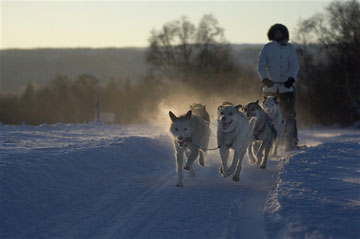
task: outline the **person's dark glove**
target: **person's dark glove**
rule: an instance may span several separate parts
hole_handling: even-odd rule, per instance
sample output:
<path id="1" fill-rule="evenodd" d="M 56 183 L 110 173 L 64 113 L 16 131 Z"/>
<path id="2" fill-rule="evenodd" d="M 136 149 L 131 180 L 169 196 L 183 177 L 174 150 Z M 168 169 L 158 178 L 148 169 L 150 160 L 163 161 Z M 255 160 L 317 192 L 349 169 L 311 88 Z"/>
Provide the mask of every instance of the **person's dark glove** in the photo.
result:
<path id="1" fill-rule="evenodd" d="M 272 82 L 274 81 L 269 80 L 271 79 L 265 78 L 264 77 L 263 82 L 268 88 L 272 87 L 274 83 Z"/>
<path id="2" fill-rule="evenodd" d="M 295 79 L 291 77 L 287 78 L 289 79 L 284 83 L 284 85 L 286 88 L 290 88 L 293 84 L 295 81 Z"/>

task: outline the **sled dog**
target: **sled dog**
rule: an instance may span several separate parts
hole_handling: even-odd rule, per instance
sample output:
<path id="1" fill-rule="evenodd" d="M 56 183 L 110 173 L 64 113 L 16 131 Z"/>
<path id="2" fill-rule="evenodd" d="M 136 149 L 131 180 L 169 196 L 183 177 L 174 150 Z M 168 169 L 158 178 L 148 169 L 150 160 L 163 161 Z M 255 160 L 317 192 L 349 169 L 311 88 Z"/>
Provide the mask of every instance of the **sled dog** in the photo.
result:
<path id="1" fill-rule="evenodd" d="M 262 106 L 264 110 L 269 116 L 271 119 L 277 133 L 277 136 L 274 143 L 273 150 L 272 154 L 275 155 L 277 154 L 277 151 L 280 144 L 284 129 L 285 125 L 285 122 L 281 113 L 280 108 L 277 101 L 277 97 L 270 96 L 268 97 L 264 97 L 264 102 L 263 100 Z"/>
<path id="2" fill-rule="evenodd" d="M 201 104 L 202 103 L 196 103 L 191 105 L 190 104 L 190 109 L 192 112 L 192 114 L 200 116 L 205 121 L 208 123 L 210 123 L 210 118 L 209 114 L 206 110 L 206 106 Z"/>
<path id="3" fill-rule="evenodd" d="M 194 166 L 193 164 L 195 160 L 199 157 L 199 162 L 201 166 L 204 166 L 204 154 L 203 149 L 208 147 L 210 133 L 209 124 L 204 121 L 200 116 L 193 115 L 190 109 L 186 114 L 178 117 L 170 111 L 169 115 L 172 122 L 171 124 L 170 131 L 173 136 L 173 142 L 175 151 L 176 161 L 176 169 L 178 176 L 178 181 L 176 185 L 178 187 L 183 187 L 183 169 L 190 170 L 190 176 L 195 176 Z M 184 154 L 189 151 L 186 163 L 184 165 Z"/>
<path id="4" fill-rule="evenodd" d="M 257 165 L 261 168 L 265 170 L 269 152 L 276 137 L 277 133 L 274 127 L 271 119 L 266 113 L 260 106 L 258 99 L 256 102 L 252 102 L 248 104 L 244 107 L 244 111 L 246 115 L 249 119 L 254 118 L 256 119 L 255 128 L 254 128 L 251 142 L 248 148 L 248 155 L 250 162 L 254 163 L 257 162 Z M 255 148 L 257 152 L 256 153 L 256 160 L 254 157 L 253 148 Z M 265 149 L 265 154 L 263 158 L 263 152 Z M 257 145 L 258 147 L 253 147 Z"/>
<path id="5" fill-rule="evenodd" d="M 229 102 L 225 102 L 218 107 L 218 123 L 217 138 L 220 151 L 221 162 L 221 166 L 219 170 L 221 174 L 225 177 L 232 175 L 234 181 L 240 181 L 240 173 L 242 165 L 242 161 L 252 138 L 253 130 L 255 123 L 255 119 L 248 120 L 245 115 L 238 110 L 243 106 L 239 105 L 235 106 Z M 228 169 L 227 163 L 230 148 L 234 150 L 234 155 L 233 160 L 230 167 Z"/>

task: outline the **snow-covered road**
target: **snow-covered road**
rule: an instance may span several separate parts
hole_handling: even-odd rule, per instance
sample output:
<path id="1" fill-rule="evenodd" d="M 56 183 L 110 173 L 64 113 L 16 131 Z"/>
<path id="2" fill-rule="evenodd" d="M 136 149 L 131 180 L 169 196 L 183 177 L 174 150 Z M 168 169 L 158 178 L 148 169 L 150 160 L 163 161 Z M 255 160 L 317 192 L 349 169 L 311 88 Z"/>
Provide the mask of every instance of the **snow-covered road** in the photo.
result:
<path id="1" fill-rule="evenodd" d="M 258 169 L 244 161 L 240 182 L 236 183 L 229 178 L 224 179 L 218 174 L 219 160 L 218 152 L 209 152 L 205 167 L 196 166 L 196 178 L 185 177 L 185 188 L 174 188 L 176 182 L 175 163 L 171 141 L 166 131 L 158 127 L 143 125 L 128 127 L 92 124 L 82 125 L 59 125 L 27 126 L 0 126 L 0 238 L 242 238 L 262 238 L 280 236 L 279 228 L 287 226 L 283 221 L 276 221 L 278 217 L 291 221 L 287 212 L 293 210 L 281 211 L 273 205 L 288 206 L 287 202 L 274 196 L 281 187 L 285 168 L 293 162 L 287 156 L 299 157 L 304 154 L 288 155 L 282 159 L 274 158 L 270 161 L 266 170 Z M 302 142 L 314 145 L 330 141 L 335 134 L 346 141 L 335 142 L 356 142 L 359 147 L 359 132 L 340 130 L 301 131 Z M 360 205 L 355 205 L 360 201 L 355 192 L 353 213 L 359 212 Z M 354 174 L 350 178 L 355 182 L 355 186 L 359 184 Z M 320 146 L 309 149 L 306 153 L 310 153 Z M 286 180 L 294 180 L 291 174 Z M 264 222 L 264 206 L 266 202 L 266 209 Z M 306 223 L 306 218 L 299 223 Z"/>

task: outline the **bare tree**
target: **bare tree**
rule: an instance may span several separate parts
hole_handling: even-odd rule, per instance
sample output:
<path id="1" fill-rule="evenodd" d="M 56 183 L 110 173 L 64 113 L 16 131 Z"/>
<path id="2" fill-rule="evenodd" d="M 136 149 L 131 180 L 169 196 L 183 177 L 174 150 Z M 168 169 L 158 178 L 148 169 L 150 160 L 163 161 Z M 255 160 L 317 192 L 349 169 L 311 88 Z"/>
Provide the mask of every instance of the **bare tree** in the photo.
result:
<path id="1" fill-rule="evenodd" d="M 147 55 L 147 61 L 152 67 L 153 73 L 168 79 L 195 83 L 194 78 L 198 81 L 205 80 L 209 83 L 218 83 L 220 79 L 233 80 L 238 76 L 238 66 L 234 59 L 230 45 L 226 41 L 223 28 L 220 27 L 218 22 L 214 16 L 210 15 L 204 15 L 200 21 L 197 27 L 184 16 L 177 20 L 165 24 L 160 31 L 153 30 L 149 39 L 150 46 Z"/>
<path id="2" fill-rule="evenodd" d="M 310 46 L 319 46 L 320 51 L 317 56 L 323 54 L 326 58 L 326 63 L 328 70 L 335 73 L 323 76 L 333 80 L 330 82 L 341 91 L 343 96 L 346 98 L 356 119 L 360 120 L 360 72 L 359 68 L 360 62 L 360 3 L 356 0 L 348 1 L 334 1 L 327 6 L 324 13 L 320 13 L 301 21 L 297 30 L 297 39 L 300 47 L 298 48 L 303 60 L 306 77 L 308 78 L 308 85 L 312 94 L 313 89 L 311 76 L 311 66 L 314 65 L 314 61 Z"/>
<path id="3" fill-rule="evenodd" d="M 153 30 L 149 39 L 150 45 L 147 55 L 147 59 L 155 73 L 159 73 L 168 78 L 174 78 L 179 76 L 186 77 L 191 70 L 190 66 L 191 58 L 193 54 L 193 49 L 195 41 L 195 27 L 184 15 L 181 19 L 166 23 L 163 27 L 161 31 Z"/>

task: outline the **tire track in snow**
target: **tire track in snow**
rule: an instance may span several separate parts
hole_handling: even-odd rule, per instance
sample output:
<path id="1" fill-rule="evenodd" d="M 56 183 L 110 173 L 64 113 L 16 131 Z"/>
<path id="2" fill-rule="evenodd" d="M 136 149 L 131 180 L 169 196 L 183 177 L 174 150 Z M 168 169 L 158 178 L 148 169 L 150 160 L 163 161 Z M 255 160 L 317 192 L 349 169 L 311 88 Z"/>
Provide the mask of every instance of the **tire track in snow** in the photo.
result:
<path id="1" fill-rule="evenodd" d="M 265 238 L 263 219 L 263 207 L 267 193 L 271 186 L 272 176 L 276 162 L 269 163 L 267 171 L 253 168 L 247 165 L 243 169 L 240 183 L 233 183 L 230 178 L 222 179 L 218 173 L 217 165 L 203 168 L 197 167 L 197 177 L 191 179 L 185 178 L 185 189 L 174 188 L 173 184 L 176 179 L 173 168 L 160 179 L 156 185 L 139 194 L 133 202 L 117 212 L 117 218 L 112 221 L 113 225 L 105 231 L 103 235 L 109 235 L 113 238 L 197 238 L 255 238 Z M 196 224 L 205 229 L 196 229 Z M 215 218 L 215 220 L 208 219 L 206 216 Z M 212 160 L 218 154 L 212 154 Z M 257 183 L 253 181 L 258 179 L 260 174 L 260 179 Z"/>
<path id="2" fill-rule="evenodd" d="M 230 178 L 223 179 L 218 173 L 219 155 L 217 151 L 209 153 L 207 159 L 207 167 L 203 168 L 196 167 L 196 178 L 185 177 L 185 188 L 176 188 L 175 162 L 173 156 L 171 143 L 168 138 L 126 137 L 104 136 L 106 140 L 93 139 L 93 134 L 98 135 L 107 126 L 102 126 L 90 133 L 81 126 L 69 126 L 69 130 L 80 127 L 78 135 L 71 134 L 76 142 L 76 150 L 72 145 L 57 150 L 51 142 L 49 149 L 36 151 L 42 166 L 51 166 L 53 175 L 46 170 L 44 172 L 52 181 L 46 180 L 49 185 L 49 192 L 53 192 L 54 200 L 43 210 L 49 218 L 40 218 L 35 222 L 38 226 L 34 229 L 29 226 L 21 232 L 15 232 L 11 235 L 25 236 L 34 235 L 51 238 L 61 237 L 66 238 L 219 238 L 237 238 L 252 235 L 260 235 L 264 228 L 261 224 L 263 204 L 271 179 L 271 167 L 265 170 L 258 170 L 244 162 L 240 182 L 235 184 Z M 68 141 L 67 133 L 59 126 L 59 146 Z M 35 167 L 34 156 L 32 160 L 20 161 Z M 33 178 L 32 173 L 35 169 L 28 171 L 28 177 Z M 58 202 L 64 205 L 60 210 L 56 208 Z M 53 189 L 54 184 L 60 187 L 58 192 Z M 19 157 L 21 150 L 14 153 Z M 49 161 L 50 156 L 58 159 Z M 27 222 L 33 218 L 30 214 Z M 34 214 L 40 211 L 33 209 Z M 40 180 L 40 185 L 45 184 Z"/>
<path id="3" fill-rule="evenodd" d="M 144 191 L 138 193 L 132 200 L 130 204 L 122 205 L 120 204 L 122 203 L 121 198 L 119 200 L 115 200 L 111 205 L 108 205 L 106 209 L 102 208 L 99 210 L 110 210 L 112 215 L 111 217 L 106 220 L 103 224 L 99 226 L 105 229 L 105 231 L 101 231 L 96 234 L 111 236 L 109 237 L 126 238 L 124 237 L 118 237 L 119 232 L 123 229 L 127 219 L 131 218 L 132 216 L 144 206 L 144 201 L 149 198 L 152 194 L 156 194 L 160 192 L 164 188 L 169 186 L 169 182 L 174 172 L 168 172 L 158 179 L 157 179 L 155 184 L 148 188 Z M 121 205 L 119 209 L 119 204 Z"/>

